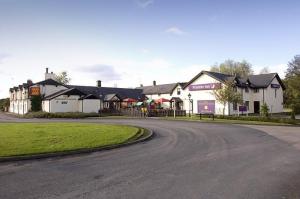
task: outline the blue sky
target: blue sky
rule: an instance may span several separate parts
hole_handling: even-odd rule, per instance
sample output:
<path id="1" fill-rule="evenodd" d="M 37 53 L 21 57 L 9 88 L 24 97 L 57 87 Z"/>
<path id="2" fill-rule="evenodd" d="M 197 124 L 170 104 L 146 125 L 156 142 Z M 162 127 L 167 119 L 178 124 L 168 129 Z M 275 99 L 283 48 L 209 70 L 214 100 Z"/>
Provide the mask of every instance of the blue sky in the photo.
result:
<path id="1" fill-rule="evenodd" d="M 38 81 L 43 79 L 44 68 L 49 67 L 51 71 L 58 72 L 65 70 L 69 72 L 73 84 L 94 85 L 97 79 L 103 80 L 103 86 L 134 87 L 141 83 L 145 85 L 150 84 L 155 79 L 159 83 L 165 83 L 181 81 L 187 81 L 202 70 L 206 70 L 215 63 L 219 63 L 229 58 L 236 60 L 245 59 L 253 64 L 253 68 L 257 72 L 263 67 L 268 67 L 273 72 L 277 72 L 282 76 L 286 68 L 287 62 L 292 59 L 294 55 L 299 54 L 300 41 L 299 37 L 300 1 L 279 1 L 255 0 L 249 1 L 191 0 L 63 0 L 0 0 L 0 84 L 0 97 L 7 96 L 9 87 L 25 82 L 28 78 Z"/>

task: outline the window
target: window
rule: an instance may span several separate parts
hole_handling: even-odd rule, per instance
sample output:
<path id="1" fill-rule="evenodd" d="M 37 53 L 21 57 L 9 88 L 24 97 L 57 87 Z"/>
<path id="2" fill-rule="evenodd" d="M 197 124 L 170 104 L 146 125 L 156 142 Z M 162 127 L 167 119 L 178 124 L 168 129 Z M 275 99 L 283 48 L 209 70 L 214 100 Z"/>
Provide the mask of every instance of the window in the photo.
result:
<path id="1" fill-rule="evenodd" d="M 248 93 L 249 93 L 249 88 L 247 87 L 245 87 L 245 92 Z"/>
<path id="2" fill-rule="evenodd" d="M 259 89 L 254 89 L 254 93 L 259 93 Z"/>
<path id="3" fill-rule="evenodd" d="M 245 105 L 247 108 L 248 111 L 249 109 L 249 101 L 245 101 Z"/>
<path id="4" fill-rule="evenodd" d="M 233 104 L 233 110 L 237 110 L 237 103 L 235 101 Z"/>
<path id="5" fill-rule="evenodd" d="M 181 92 L 180 88 L 177 88 L 177 95 L 180 95 L 181 93 Z"/>
<path id="6" fill-rule="evenodd" d="M 275 99 L 277 96 L 277 89 L 275 89 Z"/>

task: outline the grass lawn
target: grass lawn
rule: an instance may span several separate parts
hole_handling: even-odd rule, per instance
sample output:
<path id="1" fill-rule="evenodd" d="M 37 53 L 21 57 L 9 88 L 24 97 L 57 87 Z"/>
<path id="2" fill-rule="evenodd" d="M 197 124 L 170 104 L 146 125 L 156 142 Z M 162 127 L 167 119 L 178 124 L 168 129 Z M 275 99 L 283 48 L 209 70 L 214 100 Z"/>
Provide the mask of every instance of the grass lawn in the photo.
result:
<path id="1" fill-rule="evenodd" d="M 128 126 L 93 124 L 71 123 L 2 123 L 0 126 L 0 157 L 28 155 L 44 153 L 65 151 L 77 149 L 83 149 L 99 147 L 123 143 L 124 142 L 134 137 L 138 132 L 138 128 Z"/>

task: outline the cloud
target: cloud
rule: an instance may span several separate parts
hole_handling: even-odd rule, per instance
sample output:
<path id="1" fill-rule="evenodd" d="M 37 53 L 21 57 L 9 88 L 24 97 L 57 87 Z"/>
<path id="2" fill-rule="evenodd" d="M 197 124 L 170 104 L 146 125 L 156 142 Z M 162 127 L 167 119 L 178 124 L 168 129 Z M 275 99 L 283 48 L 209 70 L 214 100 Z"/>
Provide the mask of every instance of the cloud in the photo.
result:
<path id="1" fill-rule="evenodd" d="M 100 79 L 98 80 L 109 81 L 119 80 L 121 79 L 121 75 L 116 71 L 114 67 L 110 65 L 100 64 L 96 64 L 94 65 L 93 65 L 81 67 L 78 70 L 81 72 L 90 73 L 88 74 L 92 76 L 95 78 Z"/>
<path id="2" fill-rule="evenodd" d="M 142 50 L 141 48 L 141 52 L 144 54 L 148 54 L 150 51 L 147 49 L 143 48 Z"/>
<path id="3" fill-rule="evenodd" d="M 142 8 L 145 8 L 153 4 L 154 2 L 154 0 L 136 0 L 137 5 Z"/>
<path id="4" fill-rule="evenodd" d="M 11 55 L 4 53 L 0 53 L 0 64 L 3 63 L 4 59 L 5 59 Z"/>
<path id="5" fill-rule="evenodd" d="M 179 28 L 175 26 L 174 26 L 172 27 L 171 27 L 165 30 L 165 33 L 168 33 L 176 35 L 182 35 L 187 33 L 185 32 Z"/>
<path id="6" fill-rule="evenodd" d="M 268 67 L 271 73 L 278 73 L 281 78 L 284 78 L 285 77 L 285 73 L 287 68 L 287 64 L 279 64 L 277 65 L 276 65 Z M 263 65 L 262 67 L 255 67 L 255 69 L 254 70 L 257 75 L 263 67 L 264 69 Z"/>

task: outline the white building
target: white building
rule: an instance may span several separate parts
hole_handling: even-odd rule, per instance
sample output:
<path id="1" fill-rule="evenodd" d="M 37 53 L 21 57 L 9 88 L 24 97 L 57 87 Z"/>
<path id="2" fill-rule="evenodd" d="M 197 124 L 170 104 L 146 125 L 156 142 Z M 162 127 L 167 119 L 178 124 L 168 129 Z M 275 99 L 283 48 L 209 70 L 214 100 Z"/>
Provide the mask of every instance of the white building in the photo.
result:
<path id="1" fill-rule="evenodd" d="M 46 68 L 45 80 L 33 84 L 31 81 L 10 89 L 10 112 L 18 114 L 25 114 L 31 110 L 31 98 L 34 96 L 41 96 L 42 100 L 41 110 L 45 112 L 49 112 L 53 113 L 58 112 L 82 112 L 86 113 L 97 112 L 104 109 L 120 109 L 122 99 L 130 98 L 138 100 L 144 100 L 144 96 L 141 89 L 112 88 L 108 87 L 101 87 L 101 81 L 97 81 L 97 86 L 88 86 L 66 85 L 61 84 L 55 80 L 55 74 L 51 72 L 50 74 Z"/>
<path id="2" fill-rule="evenodd" d="M 185 110 L 192 113 L 204 113 L 223 114 L 224 105 L 218 102 L 213 94 L 213 90 L 225 87 L 225 82 L 230 80 L 235 82 L 236 88 L 236 92 L 241 92 L 243 99 L 243 104 L 231 104 L 227 103 L 225 107 L 225 115 L 244 113 L 259 113 L 261 105 L 267 103 L 271 113 L 278 113 L 283 112 L 283 91 L 285 88 L 280 78 L 277 73 L 264 74 L 260 75 L 252 75 L 246 78 L 238 78 L 234 76 L 218 73 L 206 71 L 201 72 L 188 82 L 158 85 L 154 81 L 152 86 L 142 86 L 135 89 L 101 87 L 101 81 L 97 81 L 97 86 L 88 86 L 66 85 L 58 83 L 55 79 L 55 74 L 51 73 L 46 68 L 45 80 L 36 83 L 28 82 L 10 89 L 10 112 L 18 114 L 25 114 L 31 110 L 31 98 L 36 95 L 41 96 L 42 100 L 42 111 L 49 112 L 85 112 L 83 113 L 97 112 L 104 109 L 120 109 L 121 103 L 125 99 L 134 99 L 137 101 L 144 101 L 145 99 L 162 100 L 161 106 L 164 108 L 170 108 L 180 110 Z M 247 107 L 247 112 L 244 108 Z"/>
<path id="3" fill-rule="evenodd" d="M 223 114 L 224 105 L 218 102 L 213 94 L 212 90 L 221 88 L 225 86 L 225 82 L 230 80 L 235 82 L 237 92 L 241 92 L 244 104 L 226 104 L 225 109 L 225 115 L 228 115 L 244 113 L 259 113 L 261 105 L 265 102 L 268 106 L 271 113 L 278 113 L 283 112 L 283 91 L 285 88 L 280 78 L 277 73 L 264 74 L 258 75 L 251 75 L 246 78 L 238 78 L 234 76 L 218 73 L 206 71 L 202 71 L 187 83 L 180 83 L 157 85 L 155 81 L 152 86 L 139 87 L 139 89 L 143 89 L 143 93 L 150 99 L 157 99 L 164 98 L 176 102 L 176 109 L 180 109 L 187 110 L 187 112 L 198 113 L 204 113 Z M 243 107 L 248 107 L 246 112 Z"/>

